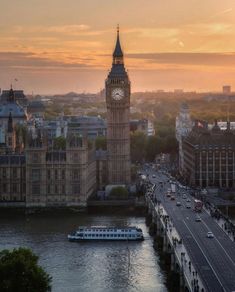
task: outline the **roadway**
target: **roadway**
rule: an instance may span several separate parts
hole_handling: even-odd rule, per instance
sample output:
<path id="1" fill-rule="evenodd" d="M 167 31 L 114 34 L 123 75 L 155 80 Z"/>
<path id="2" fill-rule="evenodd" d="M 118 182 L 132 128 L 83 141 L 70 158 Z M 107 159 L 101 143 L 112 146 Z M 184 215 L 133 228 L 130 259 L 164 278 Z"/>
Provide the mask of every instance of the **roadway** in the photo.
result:
<path id="1" fill-rule="evenodd" d="M 224 291 L 228 292 L 235 291 L 235 244 L 228 236 L 218 225 L 204 209 L 200 214 L 201 222 L 195 222 L 196 215 L 193 209 L 193 199 L 187 190 L 180 188 L 179 187 L 175 195 L 175 200 L 172 200 L 166 196 L 167 191 L 170 187 L 169 177 L 161 172 L 157 172 L 150 168 L 144 173 L 149 175 L 149 180 L 157 186 L 154 193 L 154 199 L 160 201 L 168 214 L 182 239 L 183 243 L 189 254 L 196 269 L 208 292 L 219 292 Z M 185 194 L 187 198 L 191 200 L 191 209 L 186 208 L 187 203 L 185 198 L 183 200 L 183 194 Z M 207 232 L 209 231 L 213 232 L 215 238 L 207 238 Z M 176 206 L 176 202 L 180 202 L 182 206 Z M 163 182 L 162 188 L 159 183 L 159 181 Z"/>

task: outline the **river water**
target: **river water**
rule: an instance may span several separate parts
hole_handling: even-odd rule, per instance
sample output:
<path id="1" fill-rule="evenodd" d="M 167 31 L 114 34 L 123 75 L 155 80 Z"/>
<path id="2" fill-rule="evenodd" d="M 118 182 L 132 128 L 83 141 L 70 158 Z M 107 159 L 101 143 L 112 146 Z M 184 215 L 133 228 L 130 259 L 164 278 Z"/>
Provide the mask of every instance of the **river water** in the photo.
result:
<path id="1" fill-rule="evenodd" d="M 59 214 L 42 214 L 35 216 L 25 216 L 21 215 L 9 216 L 4 215 L 0 217 L 0 250 L 7 248 L 12 248 L 22 246 L 31 248 L 40 258 L 39 262 L 53 278 L 53 292 L 114 292 L 132 292 L 136 291 L 145 292 L 166 292 L 167 290 L 164 284 L 165 277 L 162 273 L 158 264 L 158 254 L 154 251 L 152 240 L 148 234 L 144 217 L 122 216 L 103 216 L 77 213 Z M 66 237 L 68 233 L 75 230 L 78 225 L 99 225 L 118 226 L 122 225 L 127 226 L 136 225 L 142 228 L 146 239 L 142 242 L 88 242 L 74 243 L 68 242 Z"/>

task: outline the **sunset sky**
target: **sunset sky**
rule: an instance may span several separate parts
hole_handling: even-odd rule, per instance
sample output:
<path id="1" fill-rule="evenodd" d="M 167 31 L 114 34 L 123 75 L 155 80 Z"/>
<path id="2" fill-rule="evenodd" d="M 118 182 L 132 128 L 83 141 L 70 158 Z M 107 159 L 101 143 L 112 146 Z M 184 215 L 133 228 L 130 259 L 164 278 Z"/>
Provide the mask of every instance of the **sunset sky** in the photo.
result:
<path id="1" fill-rule="evenodd" d="M 0 0 L 0 87 L 5 90 L 12 83 L 15 88 L 22 88 L 27 93 L 63 93 L 71 91 L 97 92 L 104 87 L 104 82 L 112 61 L 111 57 L 116 37 L 116 24 L 120 24 L 121 43 L 125 54 L 125 61 L 132 83 L 132 91 L 148 91 L 160 89 L 171 90 L 178 88 L 201 91 L 206 90 L 220 91 L 223 84 L 230 84 L 235 91 L 235 0 L 229 0 L 83 0 Z"/>

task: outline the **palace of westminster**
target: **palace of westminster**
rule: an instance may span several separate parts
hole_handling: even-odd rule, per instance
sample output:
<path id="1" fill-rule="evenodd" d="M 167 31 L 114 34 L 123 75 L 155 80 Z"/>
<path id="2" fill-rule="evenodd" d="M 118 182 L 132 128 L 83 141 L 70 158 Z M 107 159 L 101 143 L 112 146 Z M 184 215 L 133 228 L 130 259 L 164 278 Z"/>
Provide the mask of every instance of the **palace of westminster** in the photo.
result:
<path id="1" fill-rule="evenodd" d="M 11 89 L 2 93 L 0 103 L 0 135 L 4 143 L 0 143 L 0 202 L 20 202 L 27 207 L 72 206 L 85 206 L 88 198 L 98 189 L 102 189 L 107 185 L 121 185 L 130 186 L 131 181 L 130 175 L 130 82 L 124 65 L 123 54 L 120 43 L 118 29 L 116 44 L 113 54 L 112 67 L 105 82 L 107 114 L 107 151 L 96 151 L 94 145 L 88 138 L 86 133 L 79 135 L 69 130 L 66 136 L 66 145 L 63 149 L 59 149 L 50 144 L 46 133 L 43 128 L 34 128 L 27 124 L 27 129 L 19 126 L 27 123 L 27 112 L 23 106 L 24 100 L 20 93 Z M 26 131 L 24 140 L 22 131 Z"/>
<path id="2" fill-rule="evenodd" d="M 21 91 L 6 90 L 2 92 L 0 99 L 0 203 L 7 205 L 12 203 L 30 207 L 41 207 L 86 206 L 87 199 L 98 190 L 104 190 L 106 186 L 122 186 L 131 187 L 130 134 L 130 130 L 148 131 L 147 120 L 130 121 L 130 81 L 124 65 L 123 54 L 120 43 L 118 29 L 116 44 L 113 54 L 112 67 L 105 82 L 106 103 L 107 113 L 106 128 L 98 117 L 91 118 L 95 124 L 95 134 L 93 128 L 90 134 L 94 136 L 99 135 L 107 136 L 107 150 L 95 150 L 94 143 L 89 138 L 89 123 L 86 118 L 76 119 L 76 124 L 86 123 L 81 132 L 76 132 L 73 127 L 66 127 L 62 118 L 56 137 L 65 136 L 66 140 L 64 147 L 54 147 L 53 136 L 46 127 L 33 124 L 29 121 L 25 98 Z M 226 128 L 220 127 L 216 121 L 214 125 L 209 125 L 203 121 L 191 121 L 188 105 L 183 104 L 176 119 L 176 138 L 179 143 L 179 172 L 184 178 L 186 182 L 193 186 L 206 187 L 215 186 L 221 188 L 235 188 L 235 127 L 234 123 L 227 122 Z"/>

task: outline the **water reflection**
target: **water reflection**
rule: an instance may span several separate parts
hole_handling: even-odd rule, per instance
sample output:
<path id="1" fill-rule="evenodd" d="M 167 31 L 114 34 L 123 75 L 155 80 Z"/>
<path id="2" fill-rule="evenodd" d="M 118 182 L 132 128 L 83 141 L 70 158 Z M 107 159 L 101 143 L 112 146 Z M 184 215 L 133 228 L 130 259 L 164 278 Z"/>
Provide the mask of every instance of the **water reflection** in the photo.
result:
<path id="1" fill-rule="evenodd" d="M 148 235 L 144 218 L 140 217 L 112 216 L 102 216 L 82 214 L 57 214 L 55 215 L 44 215 L 29 217 L 19 216 L 15 218 L 5 216 L 0 218 L 0 230 L 1 236 L 0 249 L 22 246 L 30 247 L 34 252 L 40 256 L 40 264 L 45 267 L 49 274 L 53 276 L 53 292 L 89 292 L 128 291 L 132 292 L 137 291 L 154 291 L 165 292 L 167 291 L 164 285 L 164 278 L 160 271 L 157 260 L 158 259 L 152 246 L 152 240 Z M 88 242 L 74 243 L 68 242 L 66 237 L 68 233 L 76 229 L 80 225 L 107 225 L 112 226 L 129 225 L 137 225 L 143 229 L 146 240 L 142 242 Z"/>

